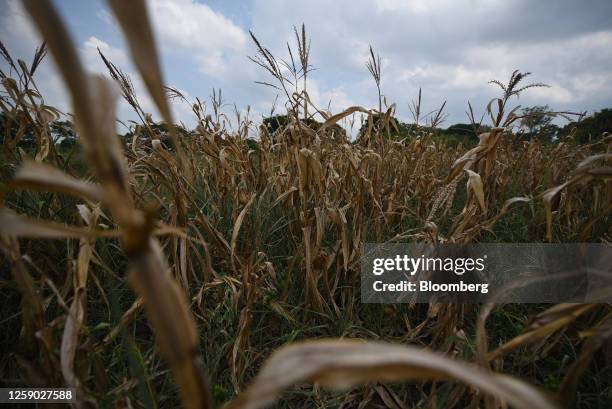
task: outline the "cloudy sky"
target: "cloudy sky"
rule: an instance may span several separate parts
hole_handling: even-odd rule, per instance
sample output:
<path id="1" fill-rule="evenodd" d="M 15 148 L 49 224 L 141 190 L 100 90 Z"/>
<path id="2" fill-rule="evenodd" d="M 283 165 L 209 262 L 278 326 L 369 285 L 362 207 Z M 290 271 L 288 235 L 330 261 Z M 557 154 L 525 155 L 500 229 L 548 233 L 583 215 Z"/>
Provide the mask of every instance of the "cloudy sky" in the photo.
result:
<path id="1" fill-rule="evenodd" d="M 253 82 L 269 80 L 266 73 L 248 60 L 246 56 L 255 54 L 255 48 L 248 34 L 249 29 L 278 57 L 286 58 L 286 41 L 293 41 L 293 26 L 304 22 L 311 37 L 311 63 L 316 69 L 310 76 L 309 94 L 319 107 L 330 106 L 334 112 L 351 105 L 377 106 L 376 88 L 365 66 L 370 43 L 382 58 L 382 91 L 388 101 L 397 103 L 397 115 L 406 121 L 410 118 L 409 103 L 422 87 L 424 110 L 434 110 L 446 99 L 448 118 L 445 125 L 466 121 L 465 111 L 468 99 L 480 114 L 498 90 L 487 82 L 492 79 L 506 79 L 514 69 L 532 72 L 532 81 L 549 83 L 552 87 L 529 90 L 517 102 L 524 106 L 547 104 L 557 110 L 592 111 L 612 106 L 612 0 L 562 0 L 540 1 L 518 0 L 374 0 L 323 1 L 255 0 L 239 1 L 151 0 L 149 7 L 161 53 L 166 83 L 183 91 L 191 98 L 210 99 L 213 87 L 222 89 L 227 112 L 233 112 L 233 103 L 242 109 L 250 106 L 256 120 L 270 111 L 276 91 Z M 92 71 L 106 73 L 97 53 L 98 47 L 118 66 L 132 75 L 139 98 L 146 111 L 156 113 L 126 54 L 126 46 L 106 5 L 102 1 L 56 0 L 56 4 L 68 24 L 86 67 Z M 19 3 L 12 0 L 0 0 L 0 39 L 15 56 L 29 61 L 40 40 Z M 38 81 L 48 103 L 69 112 L 68 99 L 50 58 L 38 72 Z M 188 104 L 174 104 L 175 115 L 189 126 L 194 123 Z M 134 117 L 124 103 L 118 114 L 123 120 Z"/>

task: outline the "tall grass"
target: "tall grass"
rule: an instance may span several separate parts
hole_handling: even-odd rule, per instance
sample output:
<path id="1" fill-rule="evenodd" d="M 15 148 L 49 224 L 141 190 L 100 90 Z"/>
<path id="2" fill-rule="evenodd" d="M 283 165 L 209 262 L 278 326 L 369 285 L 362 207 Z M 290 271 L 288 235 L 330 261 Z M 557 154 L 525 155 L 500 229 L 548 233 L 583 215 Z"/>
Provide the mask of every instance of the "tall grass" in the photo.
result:
<path id="1" fill-rule="evenodd" d="M 272 132 L 262 125 L 257 142 L 250 140 L 252 121 L 240 115 L 234 129 L 227 128 L 216 93 L 211 116 L 200 99 L 191 102 L 198 127 L 180 137 L 168 107 L 167 94 L 186 100 L 181 93 L 164 86 L 144 1 L 108 1 L 129 43 L 132 58 L 167 126 L 162 131 L 141 108 L 126 75 L 103 56 L 111 76 L 143 122 L 132 128 L 132 138 L 121 145 L 115 126 L 115 88 L 109 79 L 85 73 L 65 26 L 48 0 L 24 2 L 47 44 L 40 47 L 30 67 L 1 49 L 16 79 L 2 72 L 2 109 L 6 118 L 2 172 L 4 184 L 0 219 L 1 245 L 10 274 L 1 276 L 12 315 L 2 319 L 11 338 L 3 341 L 10 352 L 2 361 L 3 384 L 75 387 L 78 391 L 78 407 L 173 407 L 206 408 L 230 400 L 229 408 L 257 408 L 274 401 L 282 391 L 307 382 L 316 385 L 284 396 L 280 405 L 330 407 L 488 407 L 559 408 L 576 398 L 579 406 L 605 402 L 610 368 L 588 366 L 595 354 L 611 338 L 612 310 L 605 304 L 535 306 L 441 304 L 373 306 L 359 304 L 359 265 L 361 242 L 592 241 L 611 242 L 610 136 L 582 146 L 570 140 L 550 146 L 533 140 L 516 144 L 509 131 L 518 118 L 511 97 L 538 84 L 520 85 L 526 74 L 515 71 L 507 84 L 496 81 L 504 94 L 485 107 L 494 127 L 474 146 L 452 145 L 430 131 L 442 121 L 444 105 L 429 116 L 429 127 L 421 127 L 421 92 L 412 107 L 417 125 L 409 139 L 395 140 L 394 105 L 386 106 L 380 92 L 380 60 L 371 49 L 370 69 L 380 93 L 378 110 L 355 106 L 335 115 L 313 105 L 306 90 L 310 44 L 304 26 L 296 33 L 299 64 L 285 62 L 275 58 L 252 34 L 258 54 L 253 60 L 271 74 L 287 98 L 287 123 Z M 59 113 L 44 103 L 33 78 L 48 46 L 71 94 L 80 147 L 68 154 L 56 148 L 49 126 Z M 353 143 L 336 123 L 360 111 L 369 123 Z M 26 152 L 17 145 L 28 127 L 34 130 L 37 152 Z M 524 354 L 554 368 L 537 371 L 522 359 Z M 320 387 L 353 388 L 348 394 L 321 393 Z M 376 382 L 405 383 L 417 383 L 412 387 L 388 387 Z M 581 384 L 581 374 L 588 374 L 596 385 Z M 286 67 L 294 78 L 284 77 Z"/>

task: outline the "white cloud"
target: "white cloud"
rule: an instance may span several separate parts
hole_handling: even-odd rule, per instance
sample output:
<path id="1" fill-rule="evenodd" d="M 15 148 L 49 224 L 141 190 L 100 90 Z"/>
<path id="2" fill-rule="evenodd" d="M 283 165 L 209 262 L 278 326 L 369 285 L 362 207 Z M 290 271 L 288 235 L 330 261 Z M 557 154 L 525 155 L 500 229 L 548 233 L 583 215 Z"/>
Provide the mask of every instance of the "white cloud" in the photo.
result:
<path id="1" fill-rule="evenodd" d="M 113 15 L 105 8 L 98 10 L 96 14 L 97 17 L 104 22 L 109 25 L 115 26 L 118 29 L 117 23 Z"/>
<path id="2" fill-rule="evenodd" d="M 509 2 L 498 0 L 415 0 L 352 0 L 293 2 L 281 0 L 253 0 L 247 25 L 277 57 L 287 57 L 286 42 L 294 42 L 292 26 L 304 22 L 312 39 L 311 62 L 317 69 L 309 75 L 309 94 L 317 105 L 324 108 L 330 99 L 332 111 L 337 112 L 349 105 L 377 106 L 376 88 L 365 66 L 370 43 L 383 59 L 382 90 L 390 103 L 396 102 L 398 115 L 404 119 L 410 118 L 408 104 L 422 86 L 426 108 L 435 109 L 446 99 L 449 116 L 448 124 L 465 121 L 465 107 L 469 99 L 477 111 L 481 111 L 491 97 L 499 95 L 499 90 L 486 82 L 492 79 L 506 80 L 514 68 L 534 73 L 527 80 L 549 83 L 553 87 L 530 89 L 516 102 L 523 105 L 548 104 L 555 109 L 588 110 L 599 109 L 612 104 L 612 57 L 611 2 L 596 0 L 587 8 L 569 0 L 557 0 L 558 7 L 546 7 L 524 0 Z M 152 0 L 148 3 L 163 58 L 166 78 L 193 93 L 209 93 L 212 87 L 222 87 L 227 100 L 241 108 L 250 105 L 258 112 L 268 113 L 277 92 L 269 88 L 252 84 L 254 80 L 270 81 L 268 74 L 246 60 L 256 52 L 246 29 L 228 18 L 227 6 L 221 3 L 214 9 L 195 0 Z M 85 66 L 97 72 L 107 72 L 97 54 L 97 47 L 132 77 L 139 97 L 148 110 L 155 111 L 123 47 L 113 47 L 110 39 L 80 31 L 80 38 L 88 38 L 79 47 Z M 7 2 L 0 29 L 3 41 L 21 57 L 29 58 L 39 41 L 16 0 L 0 0 Z M 62 86 L 52 66 L 41 68 L 39 82 L 50 103 L 61 100 Z M 179 118 L 187 120 L 191 113 L 187 103 L 175 108 Z M 115 30 L 114 19 L 104 10 L 95 15 Z M 283 108 L 284 100 L 280 97 L 276 113 Z M 189 83 L 193 78 L 202 78 L 197 84 Z"/>
<path id="3" fill-rule="evenodd" d="M 445 7 L 453 1 L 451 0 L 376 0 L 376 5 L 379 12 L 389 11 L 394 12 L 401 11 L 405 11 L 417 14 L 421 14 L 426 13 L 441 7 Z"/>
<path id="4" fill-rule="evenodd" d="M 573 76 L 572 87 L 578 91 L 587 93 L 598 92 L 602 92 L 610 93 L 612 89 L 612 72 L 606 72 L 608 73 L 588 74 L 590 73 L 579 74 L 574 77 Z"/>
<path id="5" fill-rule="evenodd" d="M 6 0 L 3 14 L 0 18 L 0 37 L 15 61 L 19 58 L 29 63 L 34 55 L 35 50 L 42 42 L 41 38 L 29 18 L 20 1 L 12 0 Z M 64 112 L 70 112 L 70 105 L 67 92 L 54 64 L 45 61 L 38 67 L 35 77 L 37 85 L 47 103 L 52 105 Z M 8 69 L 7 64 L 1 61 L 0 66 L 3 70 Z M 46 59 L 51 60 L 50 54 Z"/>
<path id="6" fill-rule="evenodd" d="M 207 5 L 190 0 L 152 0 L 150 4 L 150 10 L 158 40 L 169 50 L 178 51 L 186 55 L 190 55 L 199 66 L 203 72 L 213 77 L 222 78 L 235 70 L 232 65 L 235 61 L 235 57 L 238 53 L 243 59 L 246 52 L 247 36 L 243 30 L 221 14 L 214 11 Z"/>
<path id="7" fill-rule="evenodd" d="M 576 99 L 572 94 L 572 92 L 563 86 L 557 83 L 551 83 L 549 87 L 534 87 L 525 92 L 529 94 L 529 99 L 533 100 L 544 101 L 549 101 L 548 103 L 553 104 L 566 104 Z"/>
<path id="8" fill-rule="evenodd" d="M 113 47 L 101 39 L 92 36 L 87 39 L 80 50 L 85 66 L 89 71 L 102 74 L 108 74 L 108 71 L 101 58 L 98 52 L 98 48 L 103 53 L 106 58 L 118 67 L 125 67 L 128 63 L 128 59 L 125 50 L 115 47 Z"/>
<path id="9" fill-rule="evenodd" d="M 534 73 L 526 81 L 550 83 L 551 88 L 535 88 L 526 91 L 517 104 L 549 104 L 552 108 L 579 110 L 606 106 L 612 104 L 612 86 L 607 86 L 612 65 L 612 32 L 598 13 L 585 13 L 579 8 L 570 13 L 562 10 L 577 8 L 570 4 L 552 9 L 528 7 L 531 2 L 521 1 L 516 2 L 469 0 L 459 2 L 442 0 L 422 1 L 379 0 L 372 2 L 361 0 L 327 2 L 320 0 L 287 3 L 279 0 L 255 1 L 253 16 L 253 30 L 272 49 L 282 51 L 283 41 L 292 24 L 304 21 L 312 39 L 312 60 L 319 69 L 310 76 L 324 84 L 334 84 L 327 90 L 342 89 L 347 100 L 360 105 L 376 105 L 375 89 L 364 64 L 368 56 L 368 43 L 385 59 L 382 72 L 382 90 L 390 102 L 397 102 L 399 116 L 407 120 L 410 116 L 408 105 L 422 86 L 424 98 L 432 110 L 447 99 L 448 124 L 465 121 L 465 108 L 469 99 L 477 110 L 482 110 L 490 98 L 499 95 L 499 90 L 487 83 L 494 78 L 505 82 L 514 69 Z M 592 9 L 611 9 L 603 1 Z M 585 16 L 578 24 L 572 15 Z M 526 18 L 534 24 L 523 24 Z"/>
<path id="10" fill-rule="evenodd" d="M 127 74 L 132 82 L 136 96 L 141 107 L 146 113 L 151 113 L 156 121 L 160 119 L 157 113 L 157 109 L 152 100 L 145 85 L 138 72 L 133 69 L 125 50 L 117 47 L 112 46 L 100 39 L 92 36 L 85 41 L 82 48 L 79 49 L 85 68 L 90 72 L 97 73 L 109 77 L 109 72 L 98 53 L 98 49 L 104 54 L 107 59 Z M 189 104 L 177 99 L 170 101 L 170 106 L 174 116 L 175 120 L 180 121 L 188 125 L 194 125 L 193 113 Z M 122 98 L 118 102 L 118 116 L 123 119 L 128 118 L 135 118 L 135 114 L 132 107 Z M 188 100 L 192 99 L 191 95 L 186 90 L 178 89 Z"/>
<path id="11" fill-rule="evenodd" d="M 318 80 L 309 80 L 307 84 L 309 97 L 316 107 L 320 110 L 327 111 L 328 107 L 331 112 L 336 113 L 349 107 L 350 106 L 355 105 L 353 100 L 348 96 L 344 86 L 329 88 L 324 87 Z"/>
<path id="12" fill-rule="evenodd" d="M 7 0 L 1 20 L 2 24 L 0 31 L 2 35 L 2 40 L 5 44 L 9 44 L 13 47 L 13 52 L 20 56 L 19 58 L 29 57 L 33 52 L 35 47 L 41 43 L 41 38 L 33 25 L 30 21 L 28 16 L 21 3 L 16 0 Z"/>
<path id="13" fill-rule="evenodd" d="M 398 82 L 405 82 L 414 87 L 435 87 L 440 90 L 453 92 L 472 91 L 482 89 L 483 85 L 493 78 L 496 78 L 496 73 L 490 69 L 485 69 L 470 67 L 464 65 L 442 64 L 431 64 L 423 66 L 419 65 L 407 70 L 400 70 L 398 77 Z"/>
<path id="14" fill-rule="evenodd" d="M 144 111 L 148 113 L 156 113 L 154 105 L 138 73 L 129 69 L 128 58 L 125 50 L 110 45 L 106 42 L 96 37 L 92 36 L 87 39 L 79 49 L 79 53 L 85 69 L 89 72 L 103 75 L 110 78 L 108 70 L 100 56 L 98 50 L 102 52 L 108 60 L 114 64 L 128 75 L 132 83 L 139 102 Z M 122 97 L 118 102 L 118 116 L 123 119 L 128 118 L 134 118 L 133 110 Z"/>
<path id="15" fill-rule="evenodd" d="M 208 6 L 188 0 L 173 0 L 171 1 L 154 1 L 149 4 L 158 42 L 172 54 L 177 52 L 188 56 L 204 72 L 217 78 L 228 77 L 232 72 L 241 71 L 234 69 L 236 58 L 240 57 L 243 64 L 246 59 L 246 35 L 241 29 L 222 15 L 211 10 Z M 90 35 L 78 48 L 84 67 L 91 72 L 108 75 L 108 71 L 98 53 L 98 47 L 108 59 L 124 71 L 131 78 L 139 101 L 144 110 L 155 115 L 157 111 L 140 77 L 133 67 L 124 46 L 118 47 L 113 46 L 103 39 Z M 16 0 L 0 0 L 6 3 L 5 12 L 0 18 L 1 23 L 0 32 L 2 40 L 14 56 L 28 61 L 41 40 L 21 3 Z M 37 74 L 37 83 L 47 102 L 66 112 L 72 112 L 67 91 L 49 53 L 48 60 L 41 65 Z M 190 106 L 184 102 L 172 101 L 171 106 L 177 119 L 191 125 L 194 121 Z M 115 29 L 119 29 L 113 16 L 105 9 L 97 10 L 96 17 Z M 131 108 L 121 99 L 118 109 L 118 115 L 122 120 L 136 118 Z"/>

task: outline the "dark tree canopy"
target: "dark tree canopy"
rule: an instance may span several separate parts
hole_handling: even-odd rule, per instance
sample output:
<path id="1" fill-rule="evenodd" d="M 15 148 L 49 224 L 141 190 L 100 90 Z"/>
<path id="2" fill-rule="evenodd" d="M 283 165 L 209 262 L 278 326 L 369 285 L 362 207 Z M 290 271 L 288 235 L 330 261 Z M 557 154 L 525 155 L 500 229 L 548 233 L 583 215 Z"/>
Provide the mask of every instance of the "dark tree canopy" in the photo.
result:
<path id="1" fill-rule="evenodd" d="M 552 141 L 559 131 L 559 127 L 552 123 L 555 116 L 551 111 L 548 105 L 523 108 L 521 114 L 520 128 L 523 135 L 529 138 L 533 138 L 535 137 L 543 141 Z"/>
<path id="2" fill-rule="evenodd" d="M 607 108 L 594 113 L 594 114 L 585 118 L 578 122 L 572 122 L 562 128 L 561 133 L 563 135 L 568 135 L 573 132 L 574 133 L 576 142 L 583 144 L 601 138 L 604 132 L 612 133 L 612 108 Z"/>
<path id="3" fill-rule="evenodd" d="M 285 127 L 289 123 L 289 119 L 287 115 L 276 115 L 272 116 L 263 118 L 262 126 L 265 127 L 268 134 L 273 136 L 276 132 Z M 300 123 L 305 125 L 313 130 L 317 130 L 323 123 L 311 118 L 306 119 L 300 119 Z M 338 135 L 345 135 L 346 131 L 339 124 L 335 124 L 326 129 L 328 129 Z"/>

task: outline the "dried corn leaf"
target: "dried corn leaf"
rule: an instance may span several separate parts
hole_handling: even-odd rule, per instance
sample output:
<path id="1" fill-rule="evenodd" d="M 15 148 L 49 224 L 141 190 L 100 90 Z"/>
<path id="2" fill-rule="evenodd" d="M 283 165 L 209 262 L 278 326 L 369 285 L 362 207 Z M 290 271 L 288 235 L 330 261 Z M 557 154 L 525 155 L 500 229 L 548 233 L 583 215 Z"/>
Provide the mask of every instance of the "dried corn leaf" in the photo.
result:
<path id="1" fill-rule="evenodd" d="M 33 1 L 27 0 L 25 6 L 46 39 L 71 93 L 77 126 L 83 137 L 87 158 L 103 188 L 112 213 L 122 230 L 122 244 L 130 259 L 132 283 L 143 297 L 146 309 L 156 335 L 156 342 L 164 358 L 168 361 L 180 390 L 183 403 L 187 408 L 206 408 L 211 406 L 211 399 L 207 384 L 199 367 L 197 351 L 197 336 L 194 323 L 184 298 L 177 285 L 167 273 L 168 267 L 157 241 L 150 236 L 153 226 L 152 218 L 134 209 L 115 126 L 115 96 L 109 83 L 104 77 L 89 77 L 84 73 L 75 48 L 57 12 L 48 0 Z M 144 5 L 139 1 L 131 3 L 113 2 L 118 9 L 126 8 L 126 15 L 118 18 L 137 27 L 138 16 L 130 21 L 129 13 Z M 139 44 L 149 48 L 152 44 Z M 147 63 L 141 59 L 138 64 Z"/>
<path id="2" fill-rule="evenodd" d="M 543 340 L 555 332 L 565 327 L 582 315 L 596 307 L 596 304 L 580 304 L 565 303 L 558 304 L 539 314 L 535 318 L 532 324 L 522 333 L 499 347 L 488 355 L 488 360 L 490 361 L 502 356 L 520 347 Z"/>
<path id="3" fill-rule="evenodd" d="M 578 357 L 567 370 L 560 388 L 560 395 L 563 402 L 573 402 L 578 383 L 582 375 L 588 367 L 593 357 L 594 353 L 612 338 L 612 313 L 609 313 L 592 328 L 580 334 L 582 337 L 587 338 L 582 348 Z"/>
<path id="4" fill-rule="evenodd" d="M 468 176 L 467 186 L 468 190 L 472 191 L 476 198 L 483 212 L 486 213 L 487 209 L 486 206 L 482 180 L 479 174 L 473 171 L 466 169 Z"/>
<path id="5" fill-rule="evenodd" d="M 148 248 L 139 255 L 132 255 L 131 260 L 130 278 L 133 285 L 142 296 L 146 312 L 156 335 L 156 342 L 162 355 L 167 361 L 171 368 L 181 393 L 182 401 L 185 407 L 190 409 L 211 408 L 211 398 L 206 381 L 198 363 L 198 337 L 195 325 L 183 294 L 177 284 L 168 273 L 169 268 L 159 245 L 156 240 L 150 239 Z"/>
<path id="6" fill-rule="evenodd" d="M 152 30 L 145 1 L 141 0 L 121 1 L 123 0 L 107 0 L 119 23 L 128 43 L 133 60 L 141 75 L 148 89 L 164 120 L 169 124 L 173 123 L 170 109 L 168 105 L 163 87 L 162 75 Z"/>
<path id="7" fill-rule="evenodd" d="M 353 106 L 348 108 L 342 112 L 334 115 L 328 118 L 318 130 L 320 132 L 329 127 L 335 124 L 342 119 L 356 112 L 360 112 L 368 114 L 370 113 L 370 111 L 360 106 Z"/>
<path id="8" fill-rule="evenodd" d="M 62 373 L 67 385 L 72 388 L 80 389 L 81 382 L 77 377 L 74 371 L 74 360 L 78 346 L 79 334 L 85 317 L 86 307 L 86 286 L 89 267 L 93 251 L 93 240 L 82 238 L 79 243 L 79 251 L 76 264 L 76 273 L 74 277 L 74 295 L 68 316 L 67 316 L 60 348 L 60 360 Z M 85 205 L 80 205 L 79 212 L 85 219 L 86 224 L 91 227 L 95 226 L 97 222 L 99 211 L 90 211 Z M 82 398 L 82 394 L 78 394 L 77 407 L 85 407 Z"/>
<path id="9" fill-rule="evenodd" d="M 99 185 L 79 180 L 64 173 L 55 167 L 46 164 L 30 161 L 26 161 L 18 170 L 10 186 L 14 188 L 24 188 L 45 191 L 53 191 L 60 192 L 82 197 L 95 202 L 102 201 L 104 196 L 103 191 Z"/>
<path id="10" fill-rule="evenodd" d="M 236 219 L 232 230 L 232 234 L 230 243 L 232 262 L 236 257 L 236 248 L 238 236 L 241 227 L 243 223 L 244 219 L 250 208 L 253 203 L 256 196 L 257 195 L 253 194 Z"/>
<path id="11" fill-rule="evenodd" d="M 4 234 L 17 237 L 44 238 L 58 239 L 61 238 L 87 238 L 110 237 L 119 237 L 120 233 L 116 230 L 93 230 L 70 226 L 58 223 L 33 219 L 19 215 L 8 209 L 4 208 L 0 208 L 0 234 Z"/>
<path id="12" fill-rule="evenodd" d="M 489 372 L 430 351 L 410 346 L 401 346 L 375 342 L 361 342 L 345 340 L 322 340 L 286 346 L 275 352 L 262 369 L 249 388 L 226 407 L 226 409 L 255 409 L 263 407 L 273 402 L 281 391 L 299 382 L 308 382 L 335 389 L 345 389 L 355 385 L 374 381 L 389 382 L 439 380 L 447 380 L 460 381 L 505 401 L 516 408 L 543 408 L 550 409 L 558 407 L 535 388 L 514 378 Z"/>
<path id="13" fill-rule="evenodd" d="M 132 59 L 139 71 L 147 88 L 164 120 L 170 127 L 170 135 L 179 159 L 177 165 L 187 172 L 187 162 L 183 160 L 185 156 L 182 146 L 178 140 L 171 110 L 165 95 L 163 77 L 147 8 L 145 0 L 133 0 L 129 1 L 117 0 L 107 0 L 120 25 L 128 43 Z"/>

